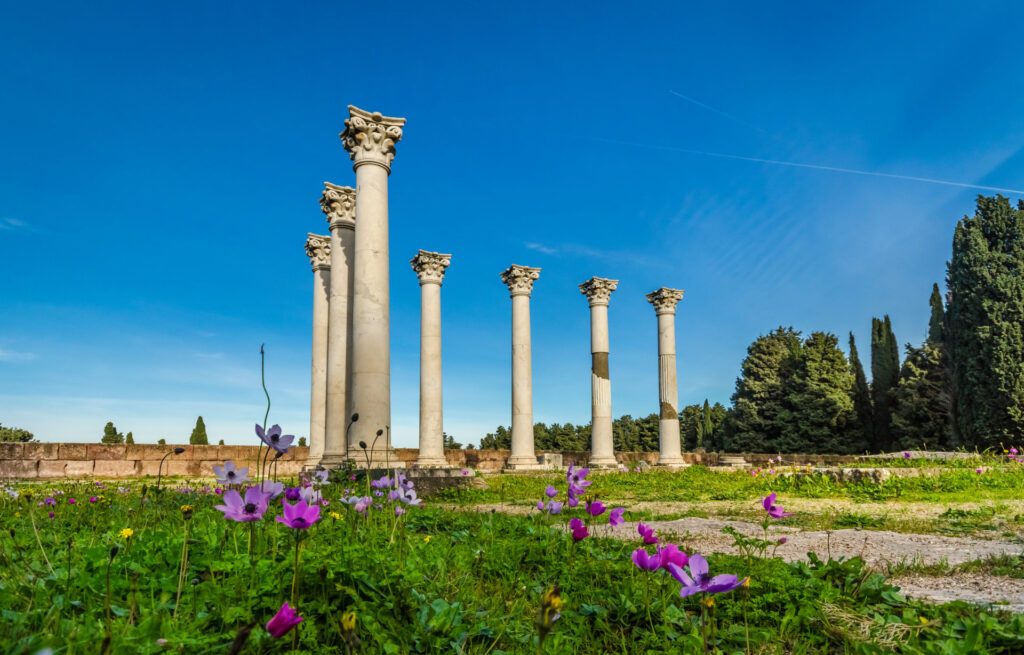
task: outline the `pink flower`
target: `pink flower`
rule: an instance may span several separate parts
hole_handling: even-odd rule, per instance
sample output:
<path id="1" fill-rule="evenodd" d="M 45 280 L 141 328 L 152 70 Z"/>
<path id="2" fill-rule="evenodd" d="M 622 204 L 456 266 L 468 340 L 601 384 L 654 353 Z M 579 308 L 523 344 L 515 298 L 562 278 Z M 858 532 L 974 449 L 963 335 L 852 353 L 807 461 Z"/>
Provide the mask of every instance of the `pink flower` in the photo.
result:
<path id="1" fill-rule="evenodd" d="M 574 518 L 570 520 L 569 525 L 573 540 L 578 542 L 584 539 L 588 536 L 588 531 L 586 526 L 582 520 L 578 518 Z"/>
<path id="2" fill-rule="evenodd" d="M 782 507 L 774 504 L 777 497 L 777 493 L 773 492 L 762 500 L 762 504 L 769 516 L 776 519 L 791 516 L 791 513 L 784 512 Z"/>
<path id="3" fill-rule="evenodd" d="M 980 467 L 975 470 L 975 472 L 978 474 L 982 474 L 984 471 L 984 469 Z"/>
<path id="4" fill-rule="evenodd" d="M 689 558 L 686 553 L 682 551 L 674 544 L 667 544 L 658 549 L 658 556 L 660 557 L 661 567 L 668 570 L 668 564 L 673 564 L 681 568 L 688 564 Z"/>
<path id="5" fill-rule="evenodd" d="M 606 508 L 603 503 L 599 500 L 595 500 L 591 502 L 587 502 L 586 507 L 587 513 L 594 517 L 599 516 L 605 512 Z"/>
<path id="6" fill-rule="evenodd" d="M 304 619 L 298 615 L 296 610 L 291 608 L 286 601 L 273 618 L 268 621 L 266 625 L 267 630 L 273 638 L 279 638 L 286 634 Z"/>
<path id="7" fill-rule="evenodd" d="M 616 527 L 625 522 L 623 516 L 625 509 L 624 507 L 618 507 L 613 509 L 612 509 L 609 515 L 608 521 L 611 526 Z"/>
<path id="8" fill-rule="evenodd" d="M 637 530 L 642 539 L 644 544 L 649 545 L 657 543 L 658 539 L 654 534 L 654 530 L 648 526 L 642 523 L 637 523 Z"/>
<path id="9" fill-rule="evenodd" d="M 283 516 L 274 517 L 276 521 L 294 529 L 307 529 L 319 520 L 320 516 L 320 509 L 319 505 L 308 505 L 305 500 L 300 500 L 293 505 L 289 505 L 284 499 L 282 502 L 284 512 Z"/>
<path id="10" fill-rule="evenodd" d="M 73 505 L 77 502 L 75 498 L 69 498 L 68 500 L 68 504 Z"/>
<path id="11" fill-rule="evenodd" d="M 89 502 L 94 504 L 94 503 L 98 502 L 98 498 L 96 496 L 92 496 L 89 498 Z"/>
<path id="12" fill-rule="evenodd" d="M 631 559 L 635 565 L 642 570 L 649 571 L 655 571 L 662 567 L 662 560 L 659 554 L 650 555 L 644 548 L 639 548 L 632 552 Z"/>

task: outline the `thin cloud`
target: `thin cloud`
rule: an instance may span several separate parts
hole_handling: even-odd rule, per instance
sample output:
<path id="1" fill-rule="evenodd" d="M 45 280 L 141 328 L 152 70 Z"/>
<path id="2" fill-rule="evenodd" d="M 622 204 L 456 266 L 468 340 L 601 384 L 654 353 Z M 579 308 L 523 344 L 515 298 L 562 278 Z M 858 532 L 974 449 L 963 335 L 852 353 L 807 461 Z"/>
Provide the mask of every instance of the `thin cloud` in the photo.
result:
<path id="1" fill-rule="evenodd" d="M 0 349 L 0 362 L 20 362 L 31 361 L 36 358 L 36 354 L 32 352 L 22 352 Z"/>
<path id="2" fill-rule="evenodd" d="M 863 170 L 823 165 L 769 159 L 699 150 L 632 142 L 627 142 L 597 137 L 587 137 L 594 140 L 617 145 L 622 145 L 728 159 L 782 166 L 883 178 L 920 182 L 961 188 L 1017 194 L 1024 194 L 1024 190 L 984 185 L 931 178 Z"/>
<path id="3" fill-rule="evenodd" d="M 547 255 L 555 255 L 557 252 L 557 250 L 539 243 L 533 242 L 528 242 L 524 244 L 526 248 Z"/>
<path id="4" fill-rule="evenodd" d="M 225 358 L 225 354 L 221 352 L 214 352 L 210 353 L 202 352 L 198 352 L 194 354 L 196 357 L 201 359 L 216 360 L 220 360 Z"/>
<path id="5" fill-rule="evenodd" d="M 28 223 L 19 219 L 7 217 L 0 217 L 0 230 L 19 230 L 28 228 Z"/>
<path id="6" fill-rule="evenodd" d="M 766 132 L 765 130 L 740 118 L 722 110 L 692 98 L 679 93 L 673 90 L 669 90 L 669 93 L 683 100 L 705 109 L 719 115 L 729 119 L 739 124 L 760 132 Z"/>

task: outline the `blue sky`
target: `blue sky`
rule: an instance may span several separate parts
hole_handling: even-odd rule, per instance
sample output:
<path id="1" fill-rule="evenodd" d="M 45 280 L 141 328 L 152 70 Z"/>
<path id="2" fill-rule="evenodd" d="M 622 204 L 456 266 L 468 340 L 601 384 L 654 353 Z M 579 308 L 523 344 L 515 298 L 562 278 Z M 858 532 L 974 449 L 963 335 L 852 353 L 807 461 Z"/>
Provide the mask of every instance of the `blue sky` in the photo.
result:
<path id="1" fill-rule="evenodd" d="M 889 312 L 900 343 L 924 338 L 930 284 L 943 278 L 955 221 L 972 210 L 978 186 L 1024 189 L 1024 97 L 1017 26 L 1024 17 L 1020 3 L 646 3 L 389 3 L 386 9 L 342 3 L 185 2 L 170 3 L 4 3 L 0 16 L 0 423 L 27 428 L 46 440 L 97 440 L 107 419 L 142 441 L 186 439 L 199 413 L 213 438 L 242 444 L 263 415 L 258 350 L 266 342 L 272 421 L 299 435 L 307 434 L 312 278 L 303 248 L 306 233 L 328 231 L 317 204 L 322 180 L 352 185 L 354 174 L 337 137 L 349 104 L 409 119 L 391 175 L 392 394 L 395 444 L 416 445 L 419 289 L 407 262 L 419 248 L 454 253 L 443 290 L 445 429 L 465 444 L 509 420 L 510 302 L 497 274 L 512 262 L 544 268 L 533 294 L 535 418 L 546 421 L 589 421 L 588 307 L 575 286 L 593 274 L 622 280 L 610 306 L 613 412 L 645 415 L 657 409 L 655 314 L 643 294 L 663 285 L 687 290 L 677 318 L 681 402 L 728 401 L 748 343 L 778 325 L 856 335 L 866 353 L 870 318 Z"/>

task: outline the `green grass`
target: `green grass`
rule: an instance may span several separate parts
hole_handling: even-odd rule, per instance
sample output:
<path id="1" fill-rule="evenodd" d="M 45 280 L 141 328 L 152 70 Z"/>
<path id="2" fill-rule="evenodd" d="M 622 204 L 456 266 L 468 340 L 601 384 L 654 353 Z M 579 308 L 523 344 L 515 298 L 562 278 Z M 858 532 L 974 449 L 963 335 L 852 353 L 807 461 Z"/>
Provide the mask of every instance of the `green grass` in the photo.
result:
<path id="1" fill-rule="evenodd" d="M 438 505 L 396 517 L 388 505 L 364 518 L 337 501 L 342 490 L 329 485 L 324 518 L 303 535 L 296 604 L 305 621 L 291 634 L 276 641 L 261 627 L 291 594 L 296 532 L 266 517 L 250 534 L 249 525 L 228 522 L 212 507 L 221 500 L 213 494 L 148 491 L 145 501 L 137 486 L 124 493 L 83 484 L 23 485 L 20 499 L 0 498 L 0 653 L 28 654 L 49 646 L 56 653 L 225 653 L 241 631 L 252 628 L 242 653 L 344 653 L 340 618 L 345 611 L 356 612 L 359 643 L 353 653 L 538 653 L 536 621 L 544 591 L 559 585 L 565 606 L 542 650 L 548 653 L 698 653 L 706 639 L 710 653 L 1009 653 L 1024 650 L 1024 616 L 1000 616 L 960 603 L 937 606 L 908 600 L 858 560 L 785 564 L 780 560 L 711 555 L 711 572 L 750 576 L 750 586 L 719 597 L 710 612 L 696 598 L 680 599 L 678 584 L 662 571 L 651 575 L 634 568 L 629 553 L 640 544 L 593 536 L 575 544 L 562 528 L 569 517 L 445 511 Z M 765 482 L 693 469 L 676 474 L 596 475 L 591 492 L 653 498 L 655 481 L 686 498 L 716 495 L 758 496 Z M 466 492 L 478 502 L 498 494 L 536 498 L 549 478 L 503 476 L 487 492 Z M 62 491 L 52 520 L 39 502 L 56 490 Z M 189 554 L 182 578 L 179 574 L 185 538 Z M 124 527 L 136 531 L 129 540 L 118 535 Z M 1012 569 L 1008 560 L 989 570 Z M 194 506 L 190 515 L 179 510 L 184 503 Z M 104 497 L 94 505 L 86 500 L 93 494 Z"/>

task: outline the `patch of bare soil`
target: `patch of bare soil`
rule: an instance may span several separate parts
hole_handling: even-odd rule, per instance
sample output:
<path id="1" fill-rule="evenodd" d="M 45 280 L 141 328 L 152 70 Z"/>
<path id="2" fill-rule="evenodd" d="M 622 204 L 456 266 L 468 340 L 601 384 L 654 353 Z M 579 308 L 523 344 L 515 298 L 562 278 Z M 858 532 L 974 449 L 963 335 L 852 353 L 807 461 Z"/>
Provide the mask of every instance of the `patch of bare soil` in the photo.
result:
<path id="1" fill-rule="evenodd" d="M 914 574 L 901 575 L 893 578 L 889 582 L 900 587 L 907 596 L 938 603 L 960 600 L 979 604 L 988 605 L 1018 613 L 1024 612 L 1024 580 L 985 574 L 956 573 L 942 576 L 930 576 Z"/>

